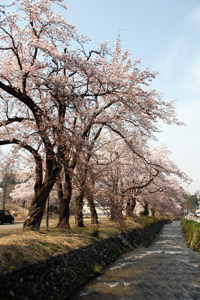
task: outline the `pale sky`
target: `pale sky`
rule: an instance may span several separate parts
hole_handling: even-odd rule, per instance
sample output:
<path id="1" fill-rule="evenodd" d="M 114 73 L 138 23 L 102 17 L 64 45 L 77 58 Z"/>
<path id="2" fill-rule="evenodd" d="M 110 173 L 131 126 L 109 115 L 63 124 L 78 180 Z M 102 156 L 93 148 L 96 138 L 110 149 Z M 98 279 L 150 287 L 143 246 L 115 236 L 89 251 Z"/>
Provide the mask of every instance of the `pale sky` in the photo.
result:
<path id="1" fill-rule="evenodd" d="M 141 67 L 151 67 L 152 70 L 160 72 L 158 76 L 152 84 L 152 87 L 163 93 L 165 101 L 177 99 L 175 106 L 176 106 L 178 117 L 187 125 L 182 127 L 178 126 L 163 126 L 164 133 L 157 135 L 159 141 L 167 146 L 171 152 L 171 158 L 193 181 L 189 187 L 184 186 L 185 189 L 194 194 L 200 187 L 200 73 L 200 0 L 100 0 L 64 0 L 68 9 L 65 13 L 68 22 L 76 26 L 78 33 L 88 36 L 92 41 L 96 45 L 104 41 L 110 40 L 112 45 L 114 46 L 118 33 L 120 32 L 123 49 L 130 51 L 132 56 L 141 59 Z"/>

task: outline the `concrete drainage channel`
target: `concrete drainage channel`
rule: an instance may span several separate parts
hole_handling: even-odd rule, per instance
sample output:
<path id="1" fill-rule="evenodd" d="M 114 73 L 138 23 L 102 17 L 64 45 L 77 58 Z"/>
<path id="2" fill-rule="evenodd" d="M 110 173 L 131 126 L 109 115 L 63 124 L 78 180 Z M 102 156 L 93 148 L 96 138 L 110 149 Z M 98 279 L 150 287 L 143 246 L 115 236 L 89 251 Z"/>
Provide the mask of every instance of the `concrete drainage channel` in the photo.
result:
<path id="1" fill-rule="evenodd" d="M 0 275 L 0 300 L 18 299 L 22 300 L 37 299 L 67 299 L 76 288 L 86 283 L 92 278 L 101 273 L 104 267 L 116 259 L 121 254 L 143 244 L 148 245 L 160 230 L 166 222 L 162 220 L 151 224 L 142 229 L 133 230 L 124 234 L 116 234 L 106 239 L 100 240 L 88 246 L 75 250 L 71 250 L 67 253 L 57 255 L 49 258 L 43 261 L 38 261 L 25 267 L 7 272 Z"/>

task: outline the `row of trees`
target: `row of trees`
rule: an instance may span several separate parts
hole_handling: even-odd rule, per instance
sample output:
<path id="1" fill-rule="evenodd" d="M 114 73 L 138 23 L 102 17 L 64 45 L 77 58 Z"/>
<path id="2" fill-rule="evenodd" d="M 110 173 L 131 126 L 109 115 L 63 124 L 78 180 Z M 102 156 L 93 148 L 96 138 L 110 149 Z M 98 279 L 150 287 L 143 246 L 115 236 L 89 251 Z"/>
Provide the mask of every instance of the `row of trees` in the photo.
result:
<path id="1" fill-rule="evenodd" d="M 12 159 L 10 159 L 4 155 L 0 152 L 0 203 L 2 203 L 2 208 L 5 209 L 6 204 L 6 200 L 10 197 L 10 193 L 14 188 L 17 182 L 15 176 L 14 171 L 14 167 L 12 161 Z"/>
<path id="2" fill-rule="evenodd" d="M 63 0 L 17 0 L 10 7 L 2 6 L 0 22 L 0 108 L 1 112 L 0 133 L 0 145 L 15 145 L 14 155 L 18 157 L 24 151 L 30 154 L 35 163 L 34 186 L 34 194 L 29 214 L 24 223 L 24 229 L 39 230 L 47 199 L 53 187 L 57 186 L 60 213 L 58 226 L 69 226 L 69 208 L 72 195 L 76 200 L 76 226 L 83 226 L 82 209 L 84 197 L 88 200 L 93 216 L 93 221 L 97 220 L 93 199 L 97 199 L 105 208 L 110 210 L 113 218 L 120 219 L 125 209 L 128 215 L 133 213 L 136 200 L 143 204 L 147 213 L 149 205 L 153 213 L 157 210 L 164 212 L 180 208 L 182 196 L 179 180 L 187 180 L 186 176 L 168 158 L 166 149 L 150 149 L 148 143 L 159 129 L 159 121 L 169 124 L 180 124 L 176 117 L 173 102 L 165 102 L 157 92 L 149 88 L 149 82 L 157 75 L 148 69 L 139 70 L 139 60 L 132 60 L 129 53 L 122 51 L 119 36 L 113 50 L 108 43 L 103 43 L 96 49 L 88 51 L 88 39 L 77 34 L 75 27 L 65 21 L 60 14 L 53 13 L 52 6 L 58 5 L 64 9 Z"/>
<path id="3" fill-rule="evenodd" d="M 198 208 L 200 208 L 200 192 L 199 190 L 194 194 L 190 194 L 186 192 L 184 192 L 183 196 L 185 200 L 183 206 L 185 215 L 191 212 L 194 213 L 195 213 Z"/>

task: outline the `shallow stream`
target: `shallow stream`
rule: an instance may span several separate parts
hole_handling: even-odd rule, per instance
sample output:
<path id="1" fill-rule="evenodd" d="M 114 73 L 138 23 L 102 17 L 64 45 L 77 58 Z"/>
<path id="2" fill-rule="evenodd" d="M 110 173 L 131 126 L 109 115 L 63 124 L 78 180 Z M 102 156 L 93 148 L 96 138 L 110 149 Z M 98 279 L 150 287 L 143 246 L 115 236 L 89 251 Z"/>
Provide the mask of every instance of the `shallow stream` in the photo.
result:
<path id="1" fill-rule="evenodd" d="M 195 252 L 187 247 L 181 228 L 180 222 L 176 221 L 171 224 L 165 225 L 157 238 L 153 242 L 150 247 L 146 248 L 140 247 L 123 255 L 105 270 L 104 274 L 91 282 L 71 297 L 74 300 L 80 299 L 95 300 L 101 299 L 106 300 L 118 299 L 122 300 L 131 299 L 171 300 L 176 299 L 193 299 L 197 300 L 200 299 L 200 253 Z"/>

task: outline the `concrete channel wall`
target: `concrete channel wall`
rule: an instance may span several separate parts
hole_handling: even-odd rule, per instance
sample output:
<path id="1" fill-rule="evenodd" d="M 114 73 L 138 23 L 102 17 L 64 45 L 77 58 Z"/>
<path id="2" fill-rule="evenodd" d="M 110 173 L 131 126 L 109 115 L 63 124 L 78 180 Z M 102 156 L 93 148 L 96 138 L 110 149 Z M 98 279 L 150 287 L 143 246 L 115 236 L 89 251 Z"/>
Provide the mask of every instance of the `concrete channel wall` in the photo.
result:
<path id="1" fill-rule="evenodd" d="M 131 231 L 125 234 L 116 234 L 108 238 L 100 240 L 88 246 L 76 250 L 72 250 L 67 253 L 57 255 L 49 258 L 43 261 L 39 261 L 20 269 L 10 271 L 0 275 L 0 299 L 3 300 L 15 299 L 13 300 L 46 299 L 67 299 L 74 290 L 87 282 L 93 277 L 101 273 L 102 269 L 117 258 L 121 254 L 134 248 L 142 244 L 148 245 L 160 230 L 166 221 L 158 221 L 147 226 L 143 229 L 139 229 Z"/>

